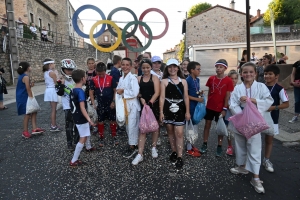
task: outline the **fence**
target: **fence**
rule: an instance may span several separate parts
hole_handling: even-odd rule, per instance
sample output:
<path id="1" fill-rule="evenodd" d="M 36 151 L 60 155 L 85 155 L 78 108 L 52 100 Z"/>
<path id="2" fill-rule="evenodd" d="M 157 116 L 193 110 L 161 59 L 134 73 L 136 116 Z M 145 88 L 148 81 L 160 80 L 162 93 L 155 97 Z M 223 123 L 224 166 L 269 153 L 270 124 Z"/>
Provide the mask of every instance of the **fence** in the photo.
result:
<path id="1" fill-rule="evenodd" d="M 275 33 L 291 33 L 300 32 L 300 24 L 295 24 L 293 25 L 279 25 L 275 26 Z M 250 27 L 250 34 L 268 34 L 272 33 L 271 31 L 271 27 L 269 26 L 262 26 L 258 27 Z"/>

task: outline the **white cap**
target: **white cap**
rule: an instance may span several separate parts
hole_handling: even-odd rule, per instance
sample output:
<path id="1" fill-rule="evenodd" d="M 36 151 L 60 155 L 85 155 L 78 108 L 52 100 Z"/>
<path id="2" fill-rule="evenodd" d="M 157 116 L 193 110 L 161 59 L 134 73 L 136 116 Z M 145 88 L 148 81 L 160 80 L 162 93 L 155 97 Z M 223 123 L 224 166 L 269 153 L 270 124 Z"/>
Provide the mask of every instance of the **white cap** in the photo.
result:
<path id="1" fill-rule="evenodd" d="M 173 64 L 177 66 L 179 66 L 179 64 L 178 60 L 177 60 L 173 58 L 172 58 L 168 60 L 166 64 L 166 66 L 169 66 Z"/>

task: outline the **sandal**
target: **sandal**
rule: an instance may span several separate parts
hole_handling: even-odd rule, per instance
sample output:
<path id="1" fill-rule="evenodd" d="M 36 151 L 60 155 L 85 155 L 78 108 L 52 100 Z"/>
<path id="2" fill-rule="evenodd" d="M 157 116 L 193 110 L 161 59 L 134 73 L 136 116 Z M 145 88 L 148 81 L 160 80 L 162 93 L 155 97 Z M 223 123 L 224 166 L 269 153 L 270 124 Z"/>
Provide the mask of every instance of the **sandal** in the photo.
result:
<path id="1" fill-rule="evenodd" d="M 5 106 L 1 108 L 0 109 L 1 110 L 5 110 L 9 108 Z"/>

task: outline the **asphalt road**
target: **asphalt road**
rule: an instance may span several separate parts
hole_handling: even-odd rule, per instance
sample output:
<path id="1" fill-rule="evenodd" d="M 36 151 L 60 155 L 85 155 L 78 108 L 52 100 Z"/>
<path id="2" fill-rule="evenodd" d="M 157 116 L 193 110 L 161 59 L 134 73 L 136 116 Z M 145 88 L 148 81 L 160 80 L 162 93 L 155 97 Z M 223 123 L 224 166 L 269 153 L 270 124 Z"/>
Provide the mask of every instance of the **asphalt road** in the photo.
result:
<path id="1" fill-rule="evenodd" d="M 0 150 L 0 199 L 7 199 L 226 199 L 230 200 L 239 199 L 268 199 L 277 200 L 286 199 L 291 200 L 300 198 L 300 156 L 300 148 L 293 149 L 282 146 L 281 142 L 275 140 L 271 160 L 274 165 L 275 173 L 269 173 L 261 166 L 261 178 L 266 191 L 264 195 L 256 193 L 250 183 L 251 175 L 234 175 L 228 170 L 235 165 L 235 158 L 225 155 L 219 159 L 215 157 L 217 137 L 212 130 L 208 144 L 209 152 L 200 158 L 184 157 L 184 167 L 182 171 L 177 173 L 167 159 L 170 153 L 167 137 L 161 135 L 163 145 L 158 148 L 159 158 L 152 159 L 150 149 L 150 143 L 148 138 L 143 162 L 136 166 L 131 165 L 132 159 L 126 159 L 121 156 L 127 145 L 127 136 L 120 136 L 120 146 L 109 145 L 110 136 L 105 137 L 107 144 L 96 152 L 90 153 L 82 152 L 81 159 L 89 164 L 80 168 L 69 168 L 68 164 L 73 154 L 66 150 L 66 139 L 65 132 L 56 133 L 46 132 L 42 135 L 27 139 L 21 138 L 23 116 L 17 116 L 15 103 L 9 105 L 9 110 L 0 111 L 0 133 L 1 137 Z M 43 95 L 36 97 L 43 110 L 38 115 L 38 126 L 49 129 L 50 106 L 43 101 Z M 64 112 L 60 109 L 57 116 L 59 124 L 64 125 Z M 200 136 L 195 146 L 200 147 L 204 123 L 201 121 Z M 97 146 L 97 137 L 92 135 L 92 143 Z M 224 142 L 224 148 L 228 145 Z"/>

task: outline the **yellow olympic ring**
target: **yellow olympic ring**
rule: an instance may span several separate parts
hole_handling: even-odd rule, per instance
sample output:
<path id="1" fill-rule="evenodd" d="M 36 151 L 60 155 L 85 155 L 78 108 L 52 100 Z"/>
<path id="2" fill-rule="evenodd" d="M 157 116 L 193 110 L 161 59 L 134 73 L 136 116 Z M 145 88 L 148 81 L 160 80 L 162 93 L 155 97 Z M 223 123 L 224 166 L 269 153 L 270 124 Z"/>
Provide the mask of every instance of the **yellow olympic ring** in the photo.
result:
<path id="1" fill-rule="evenodd" d="M 91 27 L 89 35 L 89 38 L 93 46 L 100 51 L 105 52 L 110 52 L 116 49 L 120 44 L 122 40 L 122 33 L 119 27 L 113 22 L 109 20 L 99 20 Z M 108 48 L 104 48 L 99 46 L 95 40 L 93 36 L 93 33 L 97 26 L 101 24 L 108 24 L 114 27 L 118 36 L 117 40 L 114 45 Z"/>

